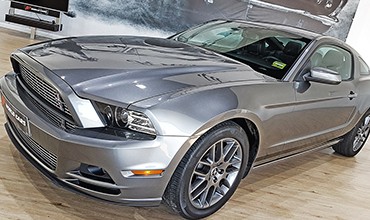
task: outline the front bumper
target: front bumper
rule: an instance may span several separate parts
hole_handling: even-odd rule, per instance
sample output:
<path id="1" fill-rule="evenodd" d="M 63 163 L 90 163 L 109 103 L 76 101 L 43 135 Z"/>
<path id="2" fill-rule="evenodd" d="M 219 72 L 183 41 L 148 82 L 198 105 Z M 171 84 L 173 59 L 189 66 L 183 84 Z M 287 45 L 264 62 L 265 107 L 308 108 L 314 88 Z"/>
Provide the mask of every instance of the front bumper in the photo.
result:
<path id="1" fill-rule="evenodd" d="M 18 112 L 27 117 L 29 133 L 19 127 L 16 117 L 4 106 L 4 110 L 7 119 L 6 130 L 13 143 L 28 160 L 46 176 L 59 185 L 100 199 L 138 206 L 147 206 L 158 205 L 175 168 L 171 163 L 178 150 L 187 141 L 188 137 L 158 136 L 153 140 L 134 140 L 130 139 L 120 140 L 107 140 L 83 136 L 69 133 L 47 122 L 27 107 L 20 97 L 16 88 L 16 78 L 11 73 L 0 80 L 1 89 L 7 103 Z M 165 170 L 160 176 L 143 176 L 127 175 L 130 170 L 147 170 L 149 169 L 155 170 L 159 169 Z"/>

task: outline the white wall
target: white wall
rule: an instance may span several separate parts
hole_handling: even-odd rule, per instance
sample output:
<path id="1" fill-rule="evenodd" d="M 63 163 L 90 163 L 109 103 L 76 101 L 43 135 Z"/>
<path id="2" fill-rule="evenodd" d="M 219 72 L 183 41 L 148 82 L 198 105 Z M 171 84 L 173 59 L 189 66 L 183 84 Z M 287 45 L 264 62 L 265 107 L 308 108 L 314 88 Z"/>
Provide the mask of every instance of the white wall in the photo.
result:
<path id="1" fill-rule="evenodd" d="M 347 43 L 349 44 L 357 50 L 361 55 L 366 62 L 370 65 L 370 45 L 369 41 L 370 37 L 370 30 L 369 25 L 370 19 L 370 15 L 369 11 L 370 7 L 370 1 L 368 0 L 361 0 L 358 7 L 356 14 L 347 39 Z"/>

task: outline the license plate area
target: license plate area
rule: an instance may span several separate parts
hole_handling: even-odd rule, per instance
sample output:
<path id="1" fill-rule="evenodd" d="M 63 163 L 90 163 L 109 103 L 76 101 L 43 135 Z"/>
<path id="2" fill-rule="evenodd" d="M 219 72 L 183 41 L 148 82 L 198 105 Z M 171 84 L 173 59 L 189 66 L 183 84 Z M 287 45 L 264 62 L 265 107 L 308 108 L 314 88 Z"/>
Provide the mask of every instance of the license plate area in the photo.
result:
<path id="1" fill-rule="evenodd" d="M 4 98 L 4 95 L 2 99 L 4 108 L 8 117 L 13 123 L 16 127 L 22 131 L 27 135 L 30 136 L 29 121 L 27 116 L 26 116 L 22 113 L 16 108 L 12 105 L 10 104 L 8 100 Z M 5 104 L 4 102 L 5 100 Z"/>

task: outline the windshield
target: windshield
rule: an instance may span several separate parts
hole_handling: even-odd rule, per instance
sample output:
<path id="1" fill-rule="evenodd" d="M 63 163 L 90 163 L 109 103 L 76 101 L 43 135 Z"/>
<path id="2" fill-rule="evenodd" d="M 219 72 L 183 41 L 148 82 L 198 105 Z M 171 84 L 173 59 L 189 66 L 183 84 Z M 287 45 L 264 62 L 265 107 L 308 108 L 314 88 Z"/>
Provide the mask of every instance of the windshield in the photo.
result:
<path id="1" fill-rule="evenodd" d="M 197 27 L 174 36 L 173 39 L 182 42 L 205 48 L 235 59 L 249 65 L 255 70 L 261 73 L 268 75 L 277 79 L 282 79 L 292 65 L 298 57 L 303 49 L 310 40 L 297 35 L 292 34 L 274 29 L 269 29 L 265 27 L 253 26 L 242 23 L 226 21 L 215 21 Z"/>

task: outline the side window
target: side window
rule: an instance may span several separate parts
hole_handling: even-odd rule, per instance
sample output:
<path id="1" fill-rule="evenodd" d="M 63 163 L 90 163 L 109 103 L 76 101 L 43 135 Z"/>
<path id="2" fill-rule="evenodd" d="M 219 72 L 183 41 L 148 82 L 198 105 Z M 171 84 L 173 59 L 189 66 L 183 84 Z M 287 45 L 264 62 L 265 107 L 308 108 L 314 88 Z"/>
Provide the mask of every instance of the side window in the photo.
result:
<path id="1" fill-rule="evenodd" d="M 352 57 L 351 53 L 346 50 L 336 46 L 330 45 L 326 45 L 324 46 L 320 46 L 314 53 L 311 57 L 310 59 L 311 63 L 311 68 L 314 67 L 322 67 L 327 68 L 331 70 L 333 70 L 339 73 L 344 81 L 346 80 L 350 80 L 352 77 Z"/>
<path id="2" fill-rule="evenodd" d="M 360 64 L 360 74 L 363 75 L 370 75 L 370 70 L 368 66 L 362 58 L 359 58 Z"/>

